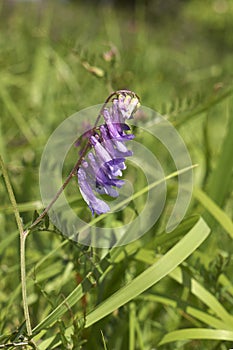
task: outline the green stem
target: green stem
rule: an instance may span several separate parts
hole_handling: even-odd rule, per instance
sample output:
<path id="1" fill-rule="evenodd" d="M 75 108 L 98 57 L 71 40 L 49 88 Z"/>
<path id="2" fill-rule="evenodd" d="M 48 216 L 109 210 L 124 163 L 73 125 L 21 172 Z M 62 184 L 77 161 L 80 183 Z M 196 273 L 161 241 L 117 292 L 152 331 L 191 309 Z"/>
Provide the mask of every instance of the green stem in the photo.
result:
<path id="1" fill-rule="evenodd" d="M 28 304 L 27 300 L 26 281 L 26 277 L 25 254 L 25 245 L 26 239 L 28 232 L 28 230 L 24 231 L 23 225 L 21 220 L 13 190 L 10 181 L 7 171 L 6 167 L 1 156 L 0 157 L 0 163 L 2 170 L 2 172 L 5 182 L 8 193 L 15 217 L 17 225 L 19 230 L 20 238 L 20 256 L 21 276 L 21 280 L 22 296 L 24 315 L 26 323 L 26 327 L 28 336 L 32 336 L 32 329 L 30 319 Z"/>

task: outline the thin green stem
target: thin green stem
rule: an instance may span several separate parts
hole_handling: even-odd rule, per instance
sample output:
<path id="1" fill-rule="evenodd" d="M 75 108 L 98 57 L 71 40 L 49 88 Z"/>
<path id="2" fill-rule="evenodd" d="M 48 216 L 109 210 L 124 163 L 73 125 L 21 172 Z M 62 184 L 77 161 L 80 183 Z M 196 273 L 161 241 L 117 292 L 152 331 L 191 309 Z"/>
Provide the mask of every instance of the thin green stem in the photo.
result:
<path id="1" fill-rule="evenodd" d="M 0 163 L 2 171 L 3 176 L 6 186 L 10 201 L 11 202 L 16 221 L 19 230 L 20 238 L 20 258 L 21 280 L 22 296 L 24 315 L 26 323 L 26 327 L 28 336 L 32 336 L 32 329 L 30 319 L 28 304 L 27 300 L 26 281 L 26 277 L 25 254 L 25 244 L 27 235 L 29 231 L 28 230 L 24 231 L 23 225 L 21 220 L 13 190 L 11 184 L 7 171 L 6 167 L 1 156 L 0 157 Z"/>
<path id="2" fill-rule="evenodd" d="M 21 276 L 22 296 L 23 304 L 25 320 L 26 320 L 26 325 L 28 337 L 32 335 L 32 329 L 30 319 L 28 304 L 27 299 L 26 280 L 26 267 L 25 260 L 26 262 L 25 252 L 26 240 L 28 232 L 29 231 L 24 231 L 23 235 L 20 238 L 20 266 Z"/>

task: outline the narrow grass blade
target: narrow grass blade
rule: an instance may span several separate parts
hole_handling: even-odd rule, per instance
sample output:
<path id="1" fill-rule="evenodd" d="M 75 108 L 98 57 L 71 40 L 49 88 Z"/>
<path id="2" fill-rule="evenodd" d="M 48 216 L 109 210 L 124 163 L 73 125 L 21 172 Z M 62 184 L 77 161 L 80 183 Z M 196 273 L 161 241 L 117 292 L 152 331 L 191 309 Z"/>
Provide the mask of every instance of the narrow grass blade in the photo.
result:
<path id="1" fill-rule="evenodd" d="M 147 301 L 151 301 L 167 305 L 179 311 L 180 310 L 184 314 L 188 315 L 200 321 L 210 327 L 218 329 L 224 329 L 228 330 L 233 331 L 233 327 L 225 322 L 211 315 L 204 311 L 198 309 L 182 301 L 182 310 L 179 303 L 179 301 L 169 298 L 167 296 L 152 294 L 147 294 L 149 295 L 144 295 L 141 297 L 139 297 L 139 300 Z"/>
<path id="2" fill-rule="evenodd" d="M 232 177 L 233 159 L 232 155 L 233 145 L 233 119 L 231 115 L 229 115 L 228 118 L 229 120 L 227 128 L 227 132 L 222 145 L 220 153 L 218 159 L 216 167 L 212 173 L 209 184 L 208 191 L 210 196 L 219 206 L 223 206 L 226 196 L 230 193 L 232 186 Z M 230 113 L 228 110 L 228 115 Z"/>
<path id="3" fill-rule="evenodd" d="M 229 328 L 233 330 L 233 318 L 226 310 L 213 294 L 212 294 L 207 290 L 198 282 L 190 276 L 185 275 L 184 278 L 184 273 L 180 267 L 178 267 L 169 273 L 169 277 L 173 278 L 174 280 L 190 289 L 190 292 L 194 295 L 201 301 L 205 304 L 212 310 L 213 314 L 216 314 L 224 323 L 226 328 Z M 139 252 L 135 257 L 138 261 L 141 261 L 145 263 L 150 264 L 154 263 L 155 258 L 150 253 L 144 249 L 143 253 Z M 233 296 L 233 287 L 229 280 L 225 275 L 221 275 L 219 279 L 219 283 L 221 283 Z"/>
<path id="4" fill-rule="evenodd" d="M 3 240 L 1 240 L 0 249 L 0 254 L 2 254 L 9 245 L 13 243 L 12 242 L 18 237 L 18 231 L 15 231 L 10 234 L 5 236 Z"/>
<path id="5" fill-rule="evenodd" d="M 167 343 L 183 340 L 201 339 L 216 340 L 233 341 L 233 331 L 221 330 L 217 330 L 198 328 L 199 329 L 188 328 L 190 329 L 186 329 L 174 331 L 169 333 L 165 335 L 159 344 L 159 345 L 163 345 Z"/>
<path id="6" fill-rule="evenodd" d="M 194 190 L 194 195 L 197 200 L 203 205 L 205 209 L 207 209 L 209 213 L 213 216 L 226 231 L 233 239 L 233 223 L 229 217 L 227 215 L 210 197 L 204 192 L 200 189 L 195 188 L 197 189 Z"/>
<path id="7" fill-rule="evenodd" d="M 184 274 L 182 270 L 179 268 L 176 269 L 170 273 L 170 276 L 178 282 L 188 287 L 193 295 L 194 295 L 201 301 L 211 309 L 214 314 L 215 314 L 233 329 L 233 316 L 231 316 L 217 299 L 216 297 L 207 290 L 199 283 L 194 279 L 187 276 L 186 275 L 184 279 Z"/>
<path id="8" fill-rule="evenodd" d="M 107 350 L 107 346 L 106 343 L 103 332 L 101 331 L 103 330 L 100 330 L 101 334 L 101 337 L 103 342 L 104 350 Z"/>
<path id="9" fill-rule="evenodd" d="M 91 282 L 88 278 L 90 276 L 88 276 L 83 283 L 77 286 L 61 304 L 60 304 L 43 320 L 32 330 L 33 334 L 37 333 L 43 329 L 48 327 L 55 323 L 57 321 L 58 321 L 61 316 L 68 311 L 69 307 L 71 307 L 81 299 L 85 292 L 84 291 L 84 286 L 83 288 L 84 283 L 88 283 L 89 281 L 89 287 L 86 286 L 85 291 L 86 291 L 92 287 L 92 283 Z"/>
<path id="10" fill-rule="evenodd" d="M 200 218 L 193 228 L 189 231 L 187 235 L 181 239 L 181 240 L 159 260 L 125 286 L 119 290 L 98 306 L 86 316 L 86 327 L 90 326 L 139 295 L 156 283 L 172 271 L 192 253 L 208 236 L 210 232 L 210 229 L 202 218 Z"/>
<path id="11" fill-rule="evenodd" d="M 135 337 L 136 319 L 136 312 L 135 303 L 130 303 L 129 308 L 129 350 L 134 350 L 135 348 Z"/>
<path id="12" fill-rule="evenodd" d="M 23 116 L 12 99 L 7 90 L 4 86 L 0 85 L 0 94 L 4 103 L 4 104 L 10 115 L 15 121 L 19 129 L 25 137 L 26 138 L 28 142 L 32 144 L 34 139 L 34 135 Z"/>
<path id="13" fill-rule="evenodd" d="M 43 209 L 44 207 L 41 201 L 31 201 L 33 202 L 18 203 L 17 205 L 19 213 L 20 212 L 26 212 L 30 211 L 39 210 Z M 13 210 L 12 206 L 8 205 L 1 205 L 0 207 L 0 211 L 2 211 L 6 213 L 10 213 L 14 211 Z"/>
<path id="14" fill-rule="evenodd" d="M 233 295 L 233 286 L 232 281 L 230 281 L 228 277 L 226 275 L 222 274 L 223 275 L 220 275 L 219 279 L 219 283 L 224 287 L 225 291 L 227 291 L 232 297 Z"/>
<path id="15" fill-rule="evenodd" d="M 33 329 L 33 334 L 37 333 L 43 329 L 48 327 L 55 323 L 58 319 L 64 315 L 74 304 L 78 302 L 87 291 L 89 291 L 104 272 L 109 266 L 110 262 L 108 260 L 108 256 L 101 261 L 99 265 L 96 265 L 94 270 L 91 272 L 89 272 L 85 278 L 60 304 L 46 317 Z"/>

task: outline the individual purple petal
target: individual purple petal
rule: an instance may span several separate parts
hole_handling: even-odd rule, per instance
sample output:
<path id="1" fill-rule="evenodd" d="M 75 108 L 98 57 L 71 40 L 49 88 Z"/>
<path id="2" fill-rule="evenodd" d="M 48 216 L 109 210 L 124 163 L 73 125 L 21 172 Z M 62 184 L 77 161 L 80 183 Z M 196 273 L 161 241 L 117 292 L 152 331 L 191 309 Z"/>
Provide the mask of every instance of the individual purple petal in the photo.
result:
<path id="1" fill-rule="evenodd" d="M 84 170 L 80 167 L 77 173 L 80 191 L 84 200 L 85 200 L 89 207 L 92 213 L 93 216 L 96 211 L 97 216 L 98 215 L 111 211 L 109 207 L 104 201 L 99 199 L 95 196 L 93 191 L 88 181 L 87 175 L 86 174 Z"/>
<path id="2" fill-rule="evenodd" d="M 111 119 L 111 117 L 108 109 L 106 107 L 103 111 L 103 115 L 111 138 L 115 138 L 114 139 L 119 137 L 120 136 L 117 129 L 114 125 Z"/>
<path id="3" fill-rule="evenodd" d="M 125 162 L 124 164 L 125 160 L 124 158 L 116 158 L 114 159 L 113 159 L 110 161 L 106 163 L 104 163 L 104 167 L 113 167 L 118 168 L 122 170 L 126 169 Z"/>
<path id="4" fill-rule="evenodd" d="M 119 103 L 118 99 L 114 99 L 112 105 L 111 109 L 112 113 L 112 122 L 118 124 L 124 124 L 124 120 L 122 114 L 119 109 Z"/>
<path id="5" fill-rule="evenodd" d="M 110 123 L 114 124 L 115 129 L 117 129 L 118 133 L 122 135 L 122 133 L 126 130 L 130 130 L 130 128 L 125 122 L 126 117 L 125 119 L 123 116 L 127 111 L 127 109 L 123 109 L 123 111 L 119 109 L 119 105 L 117 101 L 114 106 L 110 109 L 109 114 L 106 113 L 106 119 L 108 119 Z M 113 117 L 113 113 L 117 116 L 118 117 Z M 109 117 L 110 114 L 110 119 Z"/>
<path id="6" fill-rule="evenodd" d="M 104 142 L 105 149 L 106 148 L 113 158 L 123 158 L 127 157 L 132 156 L 133 152 L 129 150 L 125 147 L 116 147 L 116 145 L 119 146 L 119 142 L 116 143 L 114 140 L 108 140 Z"/>
<path id="7" fill-rule="evenodd" d="M 116 178 L 110 177 L 109 171 L 104 171 L 104 166 L 101 167 L 97 161 L 92 153 L 90 152 L 88 155 L 89 160 L 90 162 L 91 172 L 93 173 L 96 180 L 99 184 L 109 186 L 107 185 L 112 186 L 121 187 L 124 183 L 124 181 Z M 112 161 L 113 160 L 109 161 L 112 162 Z M 109 163 L 104 163 L 107 164 Z M 119 164 L 118 162 L 117 165 Z"/>
<path id="8" fill-rule="evenodd" d="M 111 155 L 107 152 L 107 151 L 101 144 L 93 135 L 90 139 L 91 142 L 94 147 L 96 154 L 97 157 L 101 164 L 100 165 L 110 162 L 112 159 Z M 110 163 L 109 167 L 109 171 L 110 169 L 112 175 L 115 176 L 122 176 L 122 173 L 119 167 L 115 166 L 115 164 L 114 163 L 112 167 Z"/>
<path id="9" fill-rule="evenodd" d="M 106 194 L 114 198 L 119 196 L 119 193 L 113 188 L 111 187 L 113 186 L 107 185 L 105 184 L 104 186 L 100 184 L 97 184 L 96 187 L 96 191 L 100 194 Z"/>
<path id="10" fill-rule="evenodd" d="M 101 161 L 105 163 L 106 162 L 110 161 L 112 159 L 110 155 L 101 144 L 96 138 L 95 136 L 91 136 L 90 140 L 92 145 L 93 145 L 97 156 Z"/>
<path id="11" fill-rule="evenodd" d="M 103 112 L 104 117 L 106 122 L 106 125 L 108 129 L 109 137 L 115 140 L 119 141 L 123 141 L 130 140 L 134 138 L 134 135 L 130 134 L 125 134 L 122 129 L 121 124 L 117 123 L 112 123 L 111 117 L 109 111 L 105 108 Z"/>
<path id="12" fill-rule="evenodd" d="M 100 128 L 100 130 L 103 141 L 109 140 L 110 138 L 110 137 L 107 126 L 105 125 L 101 125 Z"/>
<path id="13" fill-rule="evenodd" d="M 113 142 L 115 145 L 117 150 L 122 153 L 125 154 L 129 151 L 128 150 L 126 146 L 121 142 L 116 140 L 113 140 Z"/>
<path id="14" fill-rule="evenodd" d="M 106 126 L 102 125 L 100 128 L 101 134 L 103 139 L 103 143 L 102 144 L 108 152 L 113 158 L 118 158 L 132 156 L 132 151 L 128 150 L 125 145 L 122 144 L 120 145 L 117 144 L 121 142 L 117 141 L 113 140 L 115 139 L 110 139 Z M 115 147 L 118 145 L 119 147 Z"/>

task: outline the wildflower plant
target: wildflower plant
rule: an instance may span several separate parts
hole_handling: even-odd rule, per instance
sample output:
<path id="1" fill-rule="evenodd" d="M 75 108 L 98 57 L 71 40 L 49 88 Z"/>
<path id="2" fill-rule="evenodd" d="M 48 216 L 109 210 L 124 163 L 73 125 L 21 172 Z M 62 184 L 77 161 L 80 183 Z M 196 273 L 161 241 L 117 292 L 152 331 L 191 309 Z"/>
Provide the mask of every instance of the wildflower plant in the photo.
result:
<path id="1" fill-rule="evenodd" d="M 51 222 L 66 236 L 84 245 L 109 248 L 114 245 L 123 245 L 138 239 L 150 229 L 158 219 L 163 211 L 166 200 L 166 181 L 163 167 L 154 153 L 140 142 L 135 135 L 148 135 L 163 144 L 166 152 L 170 153 L 178 171 L 173 176 L 178 176 L 179 189 L 177 199 L 167 224 L 167 229 L 171 231 L 177 226 L 184 216 L 191 198 L 192 188 L 192 163 L 185 144 L 173 126 L 155 111 L 140 105 L 139 98 L 134 92 L 127 90 L 120 90 L 111 94 L 106 100 L 104 104 L 91 107 L 76 113 L 62 122 L 49 138 L 41 159 L 40 170 L 40 187 L 42 200 L 46 208 L 43 215 L 48 213 Z M 80 192 L 91 212 L 92 217 L 96 214 L 95 223 L 101 221 L 106 214 L 114 215 L 115 211 L 120 211 L 127 206 L 134 206 L 139 195 L 144 195 L 144 199 L 137 208 L 137 215 L 127 218 L 123 225 L 112 228 L 102 221 L 101 225 L 95 225 L 95 235 L 93 233 L 93 221 L 90 216 L 80 215 L 81 211 L 74 211 L 65 194 L 64 190 L 72 178 L 76 178 Z M 63 166 L 70 149 L 74 149 L 74 144 L 78 152 L 78 159 L 66 180 L 63 181 L 62 172 Z M 141 169 L 145 180 L 145 188 L 137 194 L 138 188 L 134 185 L 137 180 L 137 172 Z M 128 173 L 131 177 L 124 177 L 128 159 L 131 165 Z M 136 133 L 132 134 L 132 126 Z M 35 225 L 41 220 L 40 216 Z M 132 175 L 132 169 L 136 170 Z M 157 153 L 157 149 L 152 150 Z"/>
<path id="2" fill-rule="evenodd" d="M 150 109 L 140 106 L 139 98 L 134 92 L 127 90 L 121 90 L 113 93 L 108 97 L 103 106 L 81 111 L 82 119 L 78 118 L 81 114 L 76 114 L 68 118 L 60 125 L 50 137 L 43 153 L 40 166 L 40 184 L 41 194 L 45 209 L 26 230 L 20 219 L 14 195 L 3 162 L 1 164 L 20 233 L 20 247 L 22 294 L 24 313 L 28 338 L 23 339 L 34 347 L 32 336 L 42 329 L 57 315 L 66 312 L 59 306 L 33 329 L 31 325 L 26 286 L 25 242 L 29 233 L 40 228 L 44 225 L 48 230 L 48 220 L 56 226 L 60 233 L 79 243 L 94 247 L 110 249 L 134 241 L 147 232 L 155 224 L 163 210 L 166 199 L 166 180 L 174 177 L 178 177 L 179 188 L 176 202 L 168 221 L 167 228 L 169 232 L 180 223 L 187 209 L 192 193 L 192 170 L 193 166 L 185 145 L 172 125 L 166 120 Z M 140 196 L 145 195 L 145 202 L 132 218 L 132 220 L 118 227 L 94 226 L 97 222 L 110 212 L 114 218 L 116 207 L 113 211 L 106 199 L 110 196 L 113 200 L 121 196 L 120 189 L 126 185 L 126 181 L 123 177 L 127 159 L 131 159 L 134 164 L 144 172 L 147 184 L 144 188 L 130 195 L 126 204 Z M 195 227 L 194 233 L 190 232 L 165 258 L 163 264 L 167 274 L 175 265 L 180 263 L 198 245 L 207 237 L 209 230 L 202 221 L 198 221 Z M 177 168 L 175 172 L 165 177 L 163 169 L 154 154 L 140 143 L 132 132 L 131 125 L 141 128 L 143 133 L 149 133 L 159 140 L 170 153 Z M 163 277 L 163 269 L 157 269 L 157 265 L 153 264 L 150 271 L 140 274 L 136 289 L 134 282 L 120 292 L 122 296 L 116 303 L 118 307 L 127 302 L 128 291 L 131 299 L 141 293 Z M 66 198 L 64 190 L 74 178 L 84 200 L 90 209 L 92 216 L 90 223 L 83 220 L 77 213 L 73 211 Z M 65 158 L 70 148 L 74 148 L 74 144 L 78 150 L 78 159 L 66 179 L 62 183 L 62 170 Z M 114 310 L 115 301 L 100 313 L 103 317 Z M 71 307 L 75 301 L 76 291 L 70 300 L 68 296 L 65 302 Z M 85 115 L 90 114 L 96 118 L 92 127 Z M 82 125 L 85 129 L 77 141 L 77 132 Z M 93 321 L 87 315 L 86 326 L 90 326 Z M 197 235 L 199 225 L 204 230 L 204 234 Z M 124 201 L 121 197 L 119 201 L 121 211 Z M 194 241 L 194 235 L 198 242 L 190 245 L 189 241 Z M 98 320 L 100 316 L 93 311 L 94 318 Z M 153 124 L 150 123 L 149 114 L 153 119 Z M 178 251 L 183 252 L 181 257 Z M 98 109 L 98 114 L 93 113 Z M 136 172 L 134 178 L 138 178 Z"/>
<path id="3" fill-rule="evenodd" d="M 37 325 L 32 329 L 27 296 L 26 281 L 25 243 L 29 233 L 43 226 L 48 229 L 47 221 L 48 217 L 60 232 L 79 243 L 95 247 L 110 249 L 134 241 L 149 230 L 154 224 L 162 212 L 166 198 L 166 190 L 165 181 L 173 177 L 178 177 L 179 188 L 176 202 L 169 219 L 167 229 L 171 231 L 183 218 L 190 200 L 192 189 L 192 170 L 193 166 L 184 143 L 170 123 L 153 111 L 144 107 L 136 114 L 140 105 L 138 95 L 128 90 L 119 90 L 110 95 L 101 107 L 93 126 L 85 116 L 85 111 L 81 111 L 83 120 L 78 119 L 76 113 L 60 125 L 51 136 L 46 146 L 41 159 L 40 174 L 40 183 L 42 199 L 46 208 L 33 222 L 28 228 L 24 228 L 18 212 L 14 195 L 6 169 L 1 159 L 1 165 L 7 188 L 13 207 L 20 234 L 20 256 L 22 295 L 24 313 L 27 335 L 19 345 L 23 344 L 38 348 L 32 338 L 38 333 L 63 315 L 67 309 L 64 305 L 71 307 L 83 295 L 80 291 L 84 285 L 78 286 L 66 299 Z M 209 235 L 209 230 L 206 224 L 200 219 L 183 239 L 160 260 L 145 271 L 112 297 L 105 307 L 101 307 L 80 321 L 83 326 L 88 327 L 149 288 L 182 262 Z M 104 195 L 113 199 L 119 197 L 119 190 L 126 184 L 123 175 L 126 168 L 126 162 L 129 158 L 144 171 L 147 182 L 145 188 L 130 196 L 131 200 L 146 194 L 146 200 L 142 210 L 133 217 L 132 221 L 114 229 L 105 227 L 94 226 L 101 214 L 107 215 L 110 211 L 110 205 L 100 196 Z M 152 152 L 136 141 L 129 124 L 139 126 L 143 123 L 142 132 L 148 132 L 160 141 L 170 153 L 177 168 L 175 172 L 165 177 L 162 167 Z M 90 223 L 83 221 L 71 209 L 64 194 L 64 190 L 74 177 L 77 181 L 81 194 L 91 211 L 92 216 L 97 215 Z M 78 159 L 67 178 L 60 186 L 63 163 L 71 144 L 78 148 Z M 77 129 L 84 121 L 85 129 L 77 141 Z M 146 116 L 151 115 L 155 123 L 151 124 Z M 68 215 L 64 221 L 63 214 L 67 211 Z M 92 109 L 87 111 L 88 116 L 91 113 Z M 128 149 L 128 143 L 133 147 Z M 95 234 L 93 235 L 93 225 Z M 96 235 L 97 239 L 93 240 Z"/>
<path id="4" fill-rule="evenodd" d="M 78 182 L 81 194 L 91 210 L 92 214 L 96 213 L 99 215 L 110 211 L 109 206 L 102 200 L 96 197 L 96 193 L 101 194 L 106 194 L 112 197 L 117 197 L 118 195 L 116 188 L 120 188 L 124 185 L 124 181 L 118 178 L 122 176 L 122 171 L 126 169 L 125 159 L 132 155 L 132 151 L 127 149 L 126 142 L 133 139 L 134 135 L 129 132 L 130 128 L 126 123 L 128 119 L 133 118 L 133 115 L 139 106 L 139 101 L 136 95 L 132 96 L 126 92 L 120 92 L 117 98 L 114 98 L 110 107 L 104 107 L 102 112 L 105 123 L 93 131 L 89 137 L 88 141 L 92 151 L 83 159 L 77 172 Z"/>

